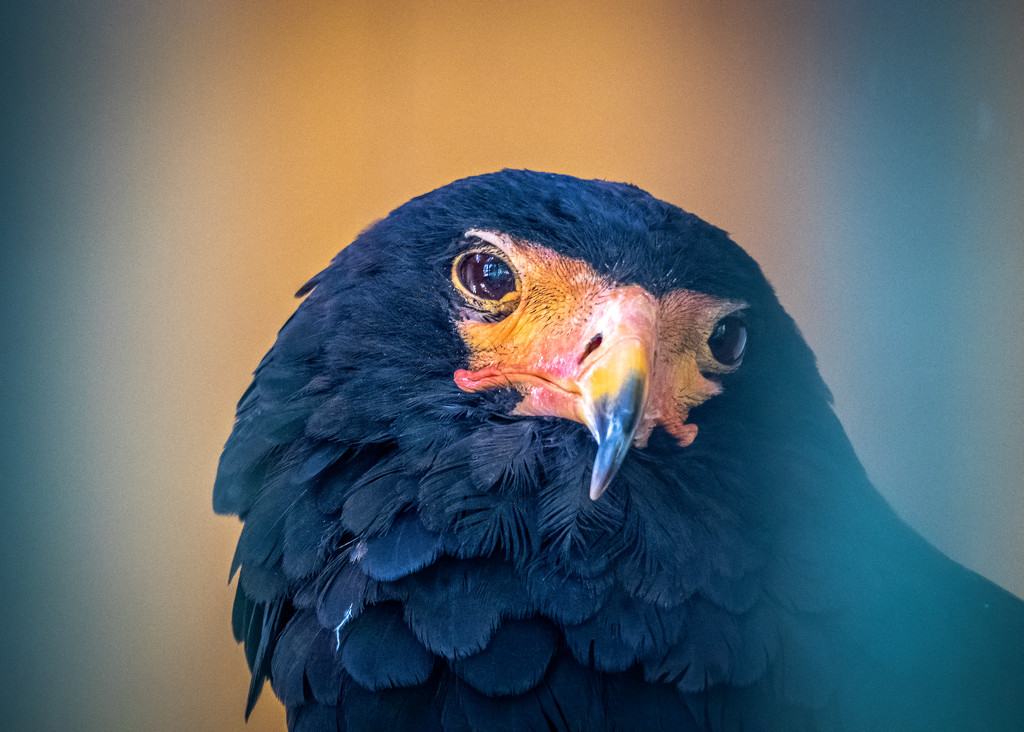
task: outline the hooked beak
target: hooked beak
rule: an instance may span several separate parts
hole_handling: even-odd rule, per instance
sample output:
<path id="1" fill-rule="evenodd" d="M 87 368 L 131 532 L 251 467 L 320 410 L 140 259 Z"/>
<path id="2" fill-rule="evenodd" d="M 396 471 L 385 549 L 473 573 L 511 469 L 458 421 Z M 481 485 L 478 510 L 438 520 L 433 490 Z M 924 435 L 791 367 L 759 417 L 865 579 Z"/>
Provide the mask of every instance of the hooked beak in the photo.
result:
<path id="1" fill-rule="evenodd" d="M 589 494 L 592 500 L 598 499 L 608 487 L 626 456 L 645 412 L 650 378 L 651 355 L 648 344 L 639 338 L 627 337 L 607 345 L 598 358 L 577 381 L 581 398 L 581 419 L 597 441 L 598 447 L 592 473 Z"/>

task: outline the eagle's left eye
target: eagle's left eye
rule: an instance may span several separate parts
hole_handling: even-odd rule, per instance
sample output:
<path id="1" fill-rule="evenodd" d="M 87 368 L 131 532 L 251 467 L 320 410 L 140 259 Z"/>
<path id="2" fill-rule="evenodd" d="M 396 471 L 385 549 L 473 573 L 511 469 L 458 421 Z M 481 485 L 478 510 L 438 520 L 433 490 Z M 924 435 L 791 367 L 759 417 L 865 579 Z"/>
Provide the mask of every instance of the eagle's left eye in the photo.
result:
<path id="1" fill-rule="evenodd" d="M 707 342 L 712 355 L 723 366 L 732 367 L 737 366 L 741 361 L 743 357 L 747 340 L 747 327 L 739 317 L 733 316 L 727 316 L 717 323 Z"/>

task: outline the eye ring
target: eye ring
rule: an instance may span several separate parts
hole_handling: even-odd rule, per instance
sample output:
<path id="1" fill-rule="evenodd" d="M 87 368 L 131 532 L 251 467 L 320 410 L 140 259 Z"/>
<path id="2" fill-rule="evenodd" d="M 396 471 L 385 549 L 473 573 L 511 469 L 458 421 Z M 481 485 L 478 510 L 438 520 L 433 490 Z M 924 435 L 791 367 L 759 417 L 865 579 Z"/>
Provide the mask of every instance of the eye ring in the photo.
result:
<path id="1" fill-rule="evenodd" d="M 451 274 L 452 282 L 463 298 L 472 308 L 489 317 L 499 316 L 504 317 L 514 310 L 520 298 L 520 278 L 516 269 L 501 250 L 492 246 L 480 246 L 461 254 L 453 260 Z"/>
<path id="2" fill-rule="evenodd" d="M 712 356 L 720 365 L 730 368 L 736 367 L 742 362 L 746 347 L 748 338 L 747 326 L 741 318 L 734 315 L 728 315 L 717 322 L 707 340 L 707 344 Z"/>
<path id="3" fill-rule="evenodd" d="M 504 296 L 517 290 L 517 284 L 515 275 L 510 264 L 493 253 L 485 251 L 467 252 L 459 258 L 455 266 L 455 274 L 462 286 L 477 298 L 492 301 L 501 301 Z"/>

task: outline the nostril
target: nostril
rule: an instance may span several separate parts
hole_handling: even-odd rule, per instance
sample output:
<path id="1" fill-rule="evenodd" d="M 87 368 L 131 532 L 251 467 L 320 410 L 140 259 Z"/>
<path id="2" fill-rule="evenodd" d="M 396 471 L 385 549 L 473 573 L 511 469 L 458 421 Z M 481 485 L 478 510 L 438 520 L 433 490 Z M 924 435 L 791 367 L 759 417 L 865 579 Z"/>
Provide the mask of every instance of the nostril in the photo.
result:
<path id="1" fill-rule="evenodd" d="M 602 341 L 602 334 L 598 334 L 593 337 L 584 350 L 578 362 L 581 363 L 601 345 Z"/>

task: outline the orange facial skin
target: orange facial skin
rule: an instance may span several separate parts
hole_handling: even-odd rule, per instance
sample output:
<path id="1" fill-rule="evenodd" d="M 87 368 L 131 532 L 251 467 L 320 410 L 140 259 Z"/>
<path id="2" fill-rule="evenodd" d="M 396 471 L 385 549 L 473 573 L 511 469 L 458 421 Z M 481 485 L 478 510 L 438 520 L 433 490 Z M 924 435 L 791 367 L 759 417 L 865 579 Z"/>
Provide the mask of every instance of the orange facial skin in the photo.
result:
<path id="1" fill-rule="evenodd" d="M 684 448 L 696 439 L 697 426 L 685 423 L 690 409 L 720 392 L 720 384 L 710 376 L 731 371 L 713 359 L 706 343 L 718 320 L 744 307 L 744 303 L 719 299 L 692 291 L 676 290 L 658 298 L 637 285 L 620 285 L 597 273 L 582 260 L 568 258 L 540 245 L 515 239 L 499 232 L 473 231 L 468 234 L 499 250 L 518 276 L 518 302 L 509 314 L 496 322 L 485 322 L 469 307 L 456 325 L 469 350 L 469 368 L 454 372 L 455 383 L 466 392 L 508 386 L 524 395 L 514 413 L 524 415 L 565 417 L 587 425 L 601 443 L 595 424 L 601 406 L 616 400 L 625 383 L 635 384 L 631 398 L 638 410 L 626 440 L 642 448 L 654 427 L 661 424 Z M 503 305 L 507 310 L 515 300 L 503 297 Z M 464 290 L 456 277 L 452 278 L 457 289 Z"/>

